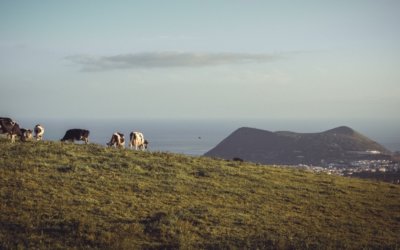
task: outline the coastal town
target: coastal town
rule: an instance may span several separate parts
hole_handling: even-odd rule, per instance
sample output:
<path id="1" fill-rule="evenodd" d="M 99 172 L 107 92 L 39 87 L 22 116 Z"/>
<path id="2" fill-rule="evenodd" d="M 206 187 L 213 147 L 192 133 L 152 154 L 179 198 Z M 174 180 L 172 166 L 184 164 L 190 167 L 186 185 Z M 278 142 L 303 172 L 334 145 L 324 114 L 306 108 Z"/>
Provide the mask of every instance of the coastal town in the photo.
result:
<path id="1" fill-rule="evenodd" d="M 363 159 L 365 160 L 360 160 L 348 162 L 332 163 L 325 164 L 321 166 L 316 166 L 301 164 L 296 166 L 313 172 L 320 173 L 333 174 L 335 175 L 352 177 L 374 179 L 389 182 L 395 184 L 400 184 L 400 162 L 396 160 L 390 159 Z"/>

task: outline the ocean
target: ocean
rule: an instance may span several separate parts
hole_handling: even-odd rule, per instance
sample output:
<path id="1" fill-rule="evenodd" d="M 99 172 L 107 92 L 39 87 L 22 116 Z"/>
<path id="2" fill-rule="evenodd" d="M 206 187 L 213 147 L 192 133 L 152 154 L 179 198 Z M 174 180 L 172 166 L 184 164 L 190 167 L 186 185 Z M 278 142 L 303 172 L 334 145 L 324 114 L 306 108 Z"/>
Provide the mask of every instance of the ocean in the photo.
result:
<path id="1" fill-rule="evenodd" d="M 196 156 L 202 155 L 214 147 L 221 141 L 228 136 L 235 130 L 241 127 L 250 127 L 274 131 L 290 131 L 303 133 L 320 132 L 343 125 L 348 126 L 383 145 L 392 151 L 400 151 L 400 128 L 390 123 L 386 127 L 380 123 L 367 122 L 361 121 L 357 123 L 337 123 L 330 121 L 291 120 L 285 119 L 279 120 L 257 119 L 188 119 L 184 120 L 170 119 L 16 119 L 22 127 L 32 129 L 37 124 L 42 124 L 45 128 L 44 140 L 59 141 L 64 135 L 66 130 L 73 128 L 80 128 L 90 130 L 89 142 L 106 146 L 111 137 L 114 132 L 120 132 L 124 134 L 128 143 L 130 131 L 141 131 L 149 142 L 149 151 L 155 151 L 170 152 Z"/>

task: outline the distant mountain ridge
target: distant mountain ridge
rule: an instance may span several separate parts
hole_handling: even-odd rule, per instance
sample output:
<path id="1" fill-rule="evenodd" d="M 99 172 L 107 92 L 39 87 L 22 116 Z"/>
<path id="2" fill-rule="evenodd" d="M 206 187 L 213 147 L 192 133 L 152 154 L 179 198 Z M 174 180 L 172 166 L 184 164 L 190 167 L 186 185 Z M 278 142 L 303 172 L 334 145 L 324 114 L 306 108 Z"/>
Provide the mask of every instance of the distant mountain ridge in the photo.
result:
<path id="1" fill-rule="evenodd" d="M 254 128 L 244 127 L 238 129 L 205 154 L 205 156 L 216 157 L 227 159 L 240 158 L 244 160 L 249 161 L 266 164 L 283 164 L 291 165 L 304 164 L 321 165 L 333 163 L 346 163 L 354 160 L 378 158 L 390 158 L 391 152 L 383 146 L 361 134 L 346 126 L 341 126 L 323 132 L 315 133 L 298 133 L 287 131 L 283 131 L 273 132 Z"/>

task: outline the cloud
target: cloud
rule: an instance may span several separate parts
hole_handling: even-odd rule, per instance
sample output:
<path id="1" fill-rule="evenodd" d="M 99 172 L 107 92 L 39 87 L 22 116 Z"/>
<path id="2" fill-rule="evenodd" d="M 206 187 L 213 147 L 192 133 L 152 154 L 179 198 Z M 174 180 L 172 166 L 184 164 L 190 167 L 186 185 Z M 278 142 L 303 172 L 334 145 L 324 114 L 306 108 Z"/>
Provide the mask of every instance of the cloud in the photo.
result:
<path id="1" fill-rule="evenodd" d="M 99 57 L 95 56 L 79 55 L 67 57 L 67 59 L 81 66 L 82 71 L 103 71 L 119 69 L 152 68 L 186 67 L 200 67 L 230 64 L 251 63 L 264 63 L 278 60 L 283 58 L 283 55 L 279 54 L 258 54 L 236 53 L 198 53 L 176 52 L 145 52 L 147 53 L 125 54 L 110 56 L 103 56 Z"/>

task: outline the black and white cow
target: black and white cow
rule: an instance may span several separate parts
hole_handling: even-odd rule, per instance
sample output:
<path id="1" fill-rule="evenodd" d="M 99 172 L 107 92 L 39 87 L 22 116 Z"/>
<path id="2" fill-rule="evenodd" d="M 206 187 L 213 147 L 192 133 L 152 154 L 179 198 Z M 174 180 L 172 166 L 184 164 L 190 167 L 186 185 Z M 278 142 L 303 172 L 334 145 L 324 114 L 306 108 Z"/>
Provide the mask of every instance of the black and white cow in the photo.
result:
<path id="1" fill-rule="evenodd" d="M 20 138 L 23 140 L 31 140 L 33 137 L 33 133 L 31 129 L 20 128 L 22 129 L 20 129 L 21 131 L 21 135 L 23 138 L 24 139 Z"/>
<path id="2" fill-rule="evenodd" d="M 39 124 L 37 124 L 34 129 L 35 136 L 34 134 L 34 136 L 37 141 L 39 140 L 43 140 L 44 131 L 45 131 L 43 126 Z"/>
<path id="3" fill-rule="evenodd" d="M 22 142 L 23 140 L 24 142 L 24 138 L 22 135 L 21 130 L 18 123 L 9 118 L 3 119 L 5 118 L 1 118 L 0 121 L 0 133 L 3 134 L 7 134 L 7 137 L 10 138 L 12 143 L 16 141 L 15 140 L 16 136 L 20 136 Z"/>
<path id="4" fill-rule="evenodd" d="M 2 121 L 2 120 L 7 122 L 8 123 L 16 123 L 13 119 L 6 117 L 0 117 L 0 121 Z"/>
<path id="5" fill-rule="evenodd" d="M 80 140 L 85 142 L 85 144 L 88 144 L 88 139 L 90 131 L 89 130 L 81 129 L 71 129 L 67 130 L 64 136 L 61 140 L 62 141 L 70 141 L 74 142 L 76 140 Z"/>
<path id="6" fill-rule="evenodd" d="M 5 127 L 3 128 L 1 124 L 1 123 L 3 120 L 4 124 L 3 126 L 7 126 L 7 127 L 15 124 L 16 123 L 13 119 L 6 117 L 0 117 L 0 134 L 6 134 L 6 132 L 8 137 L 8 129 Z"/>
<path id="7" fill-rule="evenodd" d="M 148 141 L 144 139 L 144 137 L 143 133 L 139 132 L 131 132 L 130 135 L 130 142 L 129 144 L 130 148 L 134 147 L 136 151 L 137 150 L 140 149 L 142 150 L 147 149 L 148 145 Z"/>
<path id="8" fill-rule="evenodd" d="M 110 140 L 107 144 L 107 145 L 111 147 L 114 146 L 118 148 L 125 148 L 125 141 L 124 134 L 117 132 L 113 134 Z"/>

